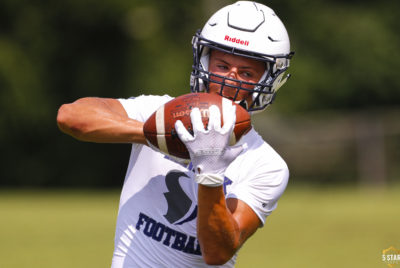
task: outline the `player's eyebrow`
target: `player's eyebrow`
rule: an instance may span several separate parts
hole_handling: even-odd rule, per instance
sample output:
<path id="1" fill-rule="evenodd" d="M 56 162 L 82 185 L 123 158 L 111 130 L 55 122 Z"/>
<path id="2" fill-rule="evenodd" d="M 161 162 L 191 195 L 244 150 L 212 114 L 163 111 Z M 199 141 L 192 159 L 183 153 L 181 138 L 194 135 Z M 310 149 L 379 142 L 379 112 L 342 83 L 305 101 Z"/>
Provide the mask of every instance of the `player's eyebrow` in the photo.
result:
<path id="1" fill-rule="evenodd" d="M 215 59 L 225 64 L 230 66 L 231 64 L 221 58 L 216 57 Z M 250 66 L 240 66 L 239 69 L 254 69 Z"/>
<path id="2" fill-rule="evenodd" d="M 216 57 L 215 59 L 218 61 L 219 61 L 225 64 L 230 65 L 229 63 L 221 58 Z"/>

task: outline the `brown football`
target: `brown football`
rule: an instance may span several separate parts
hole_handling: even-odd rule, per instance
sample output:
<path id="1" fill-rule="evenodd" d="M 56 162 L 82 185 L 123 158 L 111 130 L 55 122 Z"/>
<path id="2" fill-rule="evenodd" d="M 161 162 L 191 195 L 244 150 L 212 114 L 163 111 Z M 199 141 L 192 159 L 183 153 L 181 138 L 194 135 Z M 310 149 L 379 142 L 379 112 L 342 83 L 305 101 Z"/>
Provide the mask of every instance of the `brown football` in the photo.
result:
<path id="1" fill-rule="evenodd" d="M 165 154 L 184 159 L 190 159 L 189 154 L 185 146 L 179 138 L 175 130 L 175 122 L 180 119 L 191 134 L 192 126 L 190 116 L 191 109 L 195 107 L 199 108 L 201 112 L 203 122 L 206 128 L 208 124 L 208 109 L 211 105 L 215 105 L 221 110 L 221 125 L 223 125 L 224 106 L 233 102 L 216 94 L 202 93 L 190 93 L 175 98 L 157 109 L 147 120 L 144 125 L 144 134 L 148 142 L 153 146 L 157 148 Z M 236 121 L 233 133 L 230 138 L 230 145 L 234 145 L 241 137 L 251 129 L 251 119 L 249 113 L 242 107 L 235 103 L 236 107 Z"/>

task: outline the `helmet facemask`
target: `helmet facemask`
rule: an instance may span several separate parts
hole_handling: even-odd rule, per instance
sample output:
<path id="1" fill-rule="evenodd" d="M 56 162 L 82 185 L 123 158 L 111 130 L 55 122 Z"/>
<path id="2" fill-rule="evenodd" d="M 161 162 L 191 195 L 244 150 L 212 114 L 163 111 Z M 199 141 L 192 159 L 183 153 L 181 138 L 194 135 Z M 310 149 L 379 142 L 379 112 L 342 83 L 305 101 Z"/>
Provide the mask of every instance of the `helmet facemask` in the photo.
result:
<path id="1" fill-rule="evenodd" d="M 193 48 L 193 63 L 190 83 L 192 92 L 209 92 L 209 83 L 221 84 L 221 88 L 219 93 L 222 97 L 224 87 L 235 88 L 237 92 L 231 101 L 241 104 L 248 112 L 255 112 L 264 110 L 267 106 L 273 102 L 276 92 L 286 81 L 290 76 L 288 73 L 285 77 L 285 72 L 289 66 L 289 61 L 293 53 L 281 56 L 260 54 L 238 49 L 234 47 L 230 47 L 224 46 L 210 40 L 208 40 L 201 36 L 200 29 L 194 37 L 192 42 Z M 234 55 L 241 56 L 260 61 L 265 63 L 266 69 L 260 80 L 256 83 L 247 82 L 215 74 L 208 71 L 210 52 L 212 49 L 222 51 Z M 252 102 L 250 104 L 245 100 L 237 99 L 240 89 L 251 93 Z M 231 83 L 226 84 L 226 81 L 234 82 L 235 86 Z"/>

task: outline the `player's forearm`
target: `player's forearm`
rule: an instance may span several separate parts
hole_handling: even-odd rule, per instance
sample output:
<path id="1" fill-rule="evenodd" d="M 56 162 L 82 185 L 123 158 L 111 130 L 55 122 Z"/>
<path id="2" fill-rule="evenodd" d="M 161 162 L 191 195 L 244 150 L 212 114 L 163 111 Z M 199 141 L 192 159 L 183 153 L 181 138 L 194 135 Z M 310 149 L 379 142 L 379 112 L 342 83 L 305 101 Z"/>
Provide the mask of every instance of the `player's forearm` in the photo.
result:
<path id="1" fill-rule="evenodd" d="M 146 143 L 143 133 L 143 123 L 129 118 L 124 110 L 117 100 L 94 98 L 82 98 L 73 103 L 62 105 L 58 111 L 57 120 L 58 125 L 61 131 L 74 137 L 79 140 L 92 142 L 111 143 Z"/>
<path id="2" fill-rule="evenodd" d="M 230 260 L 240 246 L 240 237 L 238 225 L 231 213 L 227 208 L 225 198 L 222 187 L 210 187 L 199 185 L 198 194 L 198 214 L 197 231 L 198 237 L 201 247 L 203 258 L 207 264 L 216 265 L 220 265 Z"/>

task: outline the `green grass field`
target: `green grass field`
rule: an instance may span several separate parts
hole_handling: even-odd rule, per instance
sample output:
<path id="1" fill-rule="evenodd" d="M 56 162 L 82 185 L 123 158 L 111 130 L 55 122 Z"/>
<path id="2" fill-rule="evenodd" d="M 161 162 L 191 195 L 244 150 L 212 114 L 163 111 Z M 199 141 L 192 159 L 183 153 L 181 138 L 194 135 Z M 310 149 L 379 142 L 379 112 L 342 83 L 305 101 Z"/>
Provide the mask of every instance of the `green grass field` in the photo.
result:
<path id="1" fill-rule="evenodd" d="M 382 250 L 392 246 L 400 250 L 400 187 L 383 190 L 338 188 L 332 189 L 300 188 L 289 188 L 279 203 L 277 210 L 267 220 L 265 227 L 259 230 L 245 245 L 239 253 L 237 268 L 264 267 L 319 267 L 388 267 L 381 259 Z M 0 268 L 93 268 L 110 267 L 113 244 L 114 227 L 119 199 L 118 192 L 50 191 L 27 191 L 1 190 L 0 195 Z"/>

